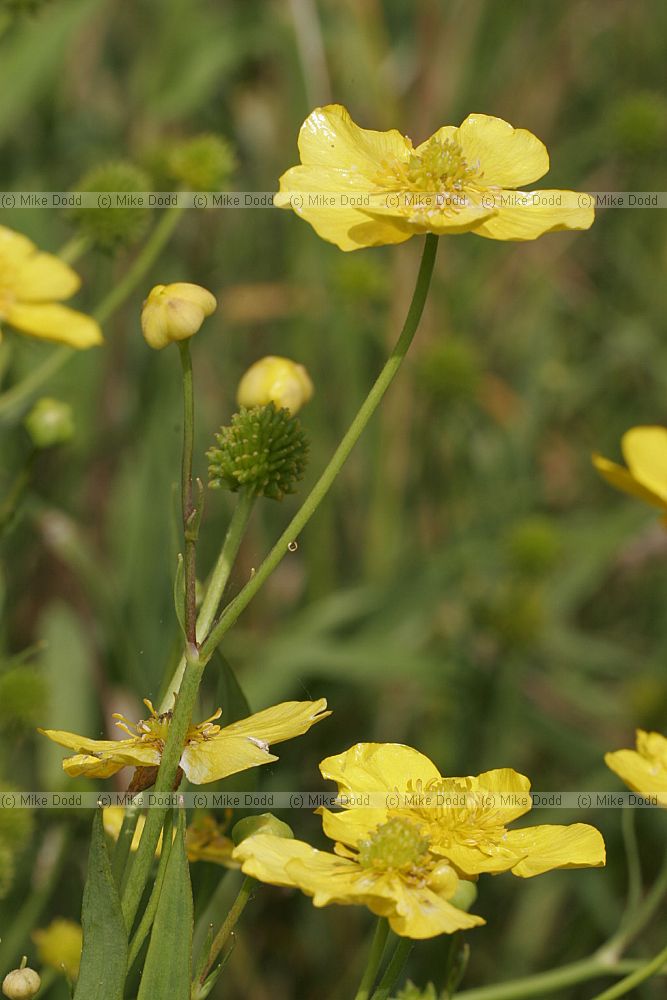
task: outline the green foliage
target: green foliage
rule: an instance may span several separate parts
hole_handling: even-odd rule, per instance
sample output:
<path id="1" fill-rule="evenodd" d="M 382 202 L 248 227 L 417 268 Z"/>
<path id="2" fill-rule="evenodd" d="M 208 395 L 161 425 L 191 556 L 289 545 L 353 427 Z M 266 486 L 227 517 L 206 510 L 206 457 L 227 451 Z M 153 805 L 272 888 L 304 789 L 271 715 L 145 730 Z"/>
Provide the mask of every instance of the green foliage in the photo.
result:
<path id="1" fill-rule="evenodd" d="M 47 686 L 43 673 L 40 669 L 28 666 L 18 666 L 0 673 L 0 728 L 37 726 L 43 719 L 48 702 Z"/>

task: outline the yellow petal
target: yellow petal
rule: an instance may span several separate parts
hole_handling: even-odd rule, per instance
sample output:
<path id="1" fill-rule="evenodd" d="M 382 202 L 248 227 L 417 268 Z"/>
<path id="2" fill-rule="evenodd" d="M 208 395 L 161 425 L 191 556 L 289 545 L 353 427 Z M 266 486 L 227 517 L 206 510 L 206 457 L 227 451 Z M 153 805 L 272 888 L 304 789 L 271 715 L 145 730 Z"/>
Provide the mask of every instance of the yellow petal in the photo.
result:
<path id="1" fill-rule="evenodd" d="M 183 282 L 175 282 L 166 286 L 165 293 L 168 297 L 178 298 L 198 306 L 203 312 L 205 317 L 211 316 L 217 307 L 217 301 L 214 295 L 208 290 L 202 286 L 193 283 Z"/>
<path id="2" fill-rule="evenodd" d="M 321 167 L 300 166 L 289 169 L 280 179 L 280 192 L 274 196 L 274 204 L 278 207 L 291 209 L 313 227 L 319 236 L 347 251 L 373 246 L 403 242 L 411 237 L 412 233 L 392 219 L 373 219 L 366 213 L 354 207 L 341 205 L 341 194 L 347 192 L 369 192 L 370 182 L 361 174 Z M 335 199 L 333 207 L 318 203 L 317 198 L 326 197 L 327 193 Z"/>
<path id="3" fill-rule="evenodd" d="M 482 114 L 471 114 L 461 123 L 456 138 L 470 166 L 479 161 L 483 184 L 512 188 L 531 183 L 543 176 L 549 170 L 549 157 L 546 147 L 535 135 L 524 129 L 518 129 L 502 119 Z"/>
<path id="4" fill-rule="evenodd" d="M 414 939 L 427 939 L 445 933 L 452 933 L 485 924 L 484 920 L 480 917 L 457 908 L 427 887 L 412 887 L 407 885 L 399 878 L 395 877 L 394 882 L 395 913 L 389 916 L 390 927 L 396 934 Z"/>
<path id="5" fill-rule="evenodd" d="M 247 717 L 224 728 L 217 738 L 228 735 L 243 735 L 270 745 L 284 741 L 305 733 L 315 724 L 329 716 L 331 712 L 326 710 L 327 705 L 326 698 L 313 701 L 293 701 L 281 703 Z"/>
<path id="6" fill-rule="evenodd" d="M 359 743 L 340 755 L 327 758 L 320 763 L 320 770 L 324 778 L 337 782 L 340 790 L 387 793 L 396 790 L 417 789 L 419 781 L 425 788 L 429 783 L 440 781 L 440 775 L 435 766 L 427 757 L 412 748 L 400 744 L 382 743 Z"/>
<path id="7" fill-rule="evenodd" d="M 355 806 L 343 812 L 334 813 L 324 807 L 318 808 L 317 813 L 322 816 L 324 834 L 331 839 L 353 847 L 357 846 L 360 840 L 366 839 L 374 830 L 389 819 L 387 809 L 359 807 Z"/>
<path id="8" fill-rule="evenodd" d="M 218 735 L 204 741 L 194 740 L 186 746 L 181 757 L 180 764 L 189 781 L 195 784 L 202 784 L 222 779 L 236 773 L 277 760 L 276 756 L 270 753 L 265 746 L 260 746 L 244 735 L 227 734 L 226 730 L 222 730 Z"/>
<path id="9" fill-rule="evenodd" d="M 69 776 L 109 777 L 125 766 L 154 766 L 160 763 L 160 754 L 156 748 L 137 739 L 117 740 L 92 740 L 70 732 L 39 729 L 38 731 L 53 741 L 77 752 L 74 756 L 63 760 L 63 768 Z"/>
<path id="10" fill-rule="evenodd" d="M 493 801 L 491 811 L 496 814 L 498 821 L 504 825 L 509 823 L 530 811 L 532 804 L 530 793 L 531 782 L 528 778 L 510 768 L 503 768 L 485 772 L 474 778 L 469 779 L 472 791 L 478 791 L 483 794 L 490 793 Z"/>
<path id="11" fill-rule="evenodd" d="M 444 207 L 438 205 L 437 196 L 430 193 L 421 197 L 425 199 L 421 204 L 413 199 L 420 199 L 419 193 L 407 192 L 375 196 L 375 206 L 366 210 L 366 214 L 377 221 L 391 222 L 396 227 L 402 226 L 409 235 L 420 234 L 431 232 L 439 235 L 477 231 L 477 227 L 485 220 L 493 216 L 496 210 L 492 207 L 485 207 L 478 201 L 473 200 L 469 195 L 455 194 L 457 201 Z M 383 206 L 380 202 L 383 198 L 387 202 Z"/>
<path id="12" fill-rule="evenodd" d="M 0 261 L 6 262 L 15 266 L 19 264 L 35 252 L 35 245 L 29 238 L 4 226 L 0 226 Z"/>
<path id="13" fill-rule="evenodd" d="M 71 732 L 37 728 L 39 733 L 62 746 L 80 753 L 95 755 L 112 751 L 121 746 L 133 742 L 133 740 L 98 740 L 87 738 Z"/>
<path id="14" fill-rule="evenodd" d="M 666 503 L 661 498 L 637 482 L 627 469 L 597 454 L 593 454 L 592 461 L 596 469 L 609 484 L 622 491 L 638 498 L 654 506 L 664 509 Z"/>
<path id="15" fill-rule="evenodd" d="M 26 303 L 51 302 L 69 298 L 79 289 L 81 282 L 79 277 L 71 267 L 54 255 L 39 252 L 30 256 L 20 265 L 12 282 L 12 291 L 19 301 Z"/>
<path id="16" fill-rule="evenodd" d="M 103 826 L 106 834 L 116 841 L 117 841 L 120 834 L 125 815 L 125 809 L 121 806 L 110 806 L 103 809 Z M 139 816 L 137 822 L 131 844 L 131 851 L 136 851 L 139 845 L 145 823 L 145 816 Z M 161 834 L 160 839 L 156 852 L 159 856 L 161 845 Z"/>
<path id="17" fill-rule="evenodd" d="M 631 790 L 641 795 L 650 796 L 657 795 L 661 805 L 667 805 L 667 771 L 657 760 L 648 758 L 633 750 L 626 749 L 605 754 L 605 762 L 610 769 L 619 776 Z"/>
<path id="18" fill-rule="evenodd" d="M 437 839 L 438 834 L 434 826 L 429 827 L 429 832 L 432 836 L 430 850 L 435 854 L 446 858 L 462 873 L 466 876 L 473 876 L 483 873 L 497 873 L 507 871 L 516 863 L 517 859 L 515 855 L 498 844 L 491 843 L 485 843 L 482 849 L 474 844 L 470 845 L 453 839 L 445 824 L 443 824 L 441 841 Z M 461 837 L 465 836 L 464 830 Z"/>
<path id="19" fill-rule="evenodd" d="M 514 854 L 519 860 L 511 869 L 514 875 L 526 878 L 556 869 L 567 868 L 598 867 L 603 866 L 606 860 L 604 840 L 598 830 L 586 824 L 577 823 L 568 826 L 548 825 L 529 827 L 518 830 L 508 831 L 503 839 L 503 847 Z"/>
<path id="20" fill-rule="evenodd" d="M 638 483 L 665 503 L 667 503 L 667 429 L 660 426 L 637 426 L 624 433 L 621 444 L 622 452 L 631 474 Z"/>
<path id="21" fill-rule="evenodd" d="M 509 191 L 491 192 L 486 195 L 487 203 L 496 207 L 497 213 L 480 224 L 474 231 L 478 235 L 492 239 L 510 241 L 523 241 L 536 239 L 546 233 L 564 230 L 584 230 L 590 228 L 594 220 L 594 208 L 582 201 L 588 197 L 572 191 L 543 189 L 538 191 Z"/>
<path id="22" fill-rule="evenodd" d="M 331 167 L 360 172 L 372 177 L 385 160 L 397 158 L 405 161 L 412 151 L 412 144 L 395 129 L 383 132 L 363 129 L 355 124 L 344 106 L 335 104 L 316 108 L 308 117 L 301 127 L 298 142 L 301 161 L 304 165 Z"/>
<path id="23" fill-rule="evenodd" d="M 6 321 L 19 330 L 40 339 L 58 342 L 80 350 L 101 344 L 103 339 L 99 325 L 92 317 L 58 304 L 24 304 L 16 303 L 6 313 Z"/>
<path id="24" fill-rule="evenodd" d="M 295 859 L 306 858 L 317 852 L 310 845 L 297 840 L 283 838 L 268 834 L 258 834 L 245 838 L 233 851 L 233 859 L 240 862 L 244 873 L 269 884 L 281 886 L 296 886 L 297 884 L 286 870 L 287 863 Z"/>

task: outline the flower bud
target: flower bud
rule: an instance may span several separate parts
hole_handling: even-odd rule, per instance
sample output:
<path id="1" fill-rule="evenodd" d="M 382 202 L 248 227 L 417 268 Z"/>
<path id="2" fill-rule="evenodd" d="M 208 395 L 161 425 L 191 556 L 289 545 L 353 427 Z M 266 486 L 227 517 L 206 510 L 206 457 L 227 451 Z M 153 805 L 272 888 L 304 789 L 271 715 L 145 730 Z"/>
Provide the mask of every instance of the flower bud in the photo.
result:
<path id="1" fill-rule="evenodd" d="M 265 813 L 246 817 L 236 823 L 231 832 L 232 838 L 235 845 L 239 844 L 248 837 L 259 834 L 268 834 L 286 839 L 293 839 L 294 835 L 292 829 L 285 823 L 270 813 Z"/>
<path id="2" fill-rule="evenodd" d="M 162 349 L 170 343 L 190 338 L 199 330 L 205 318 L 213 313 L 218 305 L 212 293 L 199 285 L 181 282 L 168 285 L 156 285 L 151 291 L 143 306 L 141 320 L 143 335 L 149 346 L 155 349 Z"/>
<path id="3" fill-rule="evenodd" d="M 24 958 L 20 968 L 9 972 L 4 978 L 2 987 L 3 993 L 10 1000 L 31 1000 L 36 995 L 40 988 L 41 982 L 40 976 L 33 970 L 25 966 L 26 959 Z"/>
<path id="4" fill-rule="evenodd" d="M 460 879 L 454 895 L 450 897 L 448 901 L 454 906 L 462 910 L 468 911 L 477 898 L 478 892 L 476 883 L 468 880 Z"/>
<path id="5" fill-rule="evenodd" d="M 242 377 L 237 392 L 237 403 L 248 408 L 260 406 L 273 402 L 277 408 L 286 408 L 293 416 L 312 397 L 314 389 L 312 382 L 304 366 L 282 357 L 266 356 L 251 366 Z"/>
<path id="6" fill-rule="evenodd" d="M 438 893 L 454 893 L 458 890 L 459 880 L 458 875 L 452 866 L 446 861 L 440 861 L 435 866 L 428 878 L 428 884 L 429 888 Z"/>
<path id="7" fill-rule="evenodd" d="M 73 436 L 75 429 L 71 407 L 66 403 L 50 397 L 42 397 L 32 408 L 25 419 L 24 424 L 32 441 L 36 448 L 45 449 L 68 442 Z"/>

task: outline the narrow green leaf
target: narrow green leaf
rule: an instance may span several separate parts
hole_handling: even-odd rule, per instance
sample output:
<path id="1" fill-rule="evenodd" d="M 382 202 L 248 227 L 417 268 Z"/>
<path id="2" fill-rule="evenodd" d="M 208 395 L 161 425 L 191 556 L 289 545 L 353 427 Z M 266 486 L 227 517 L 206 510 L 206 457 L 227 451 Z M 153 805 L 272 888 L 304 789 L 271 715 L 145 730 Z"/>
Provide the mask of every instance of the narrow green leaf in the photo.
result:
<path id="1" fill-rule="evenodd" d="M 83 937 L 83 950 L 79 976 L 73 1000 L 122 1000 L 126 973 L 128 942 L 118 893 L 112 876 L 102 822 L 102 810 L 98 808 L 94 818 L 86 884 L 84 891 L 82 915 Z"/>
<path id="2" fill-rule="evenodd" d="M 174 603 L 177 618 L 182 631 L 185 637 L 185 586 L 184 563 L 183 555 L 179 552 L 178 557 L 177 569 L 174 582 Z"/>
<path id="3" fill-rule="evenodd" d="M 162 890 L 159 899 L 137 1000 L 156 1000 L 165 996 L 171 1000 L 189 1000 L 190 994 L 192 936 L 193 928 L 193 902 L 185 844 L 185 809 L 180 809 L 177 834 L 169 854 Z"/>

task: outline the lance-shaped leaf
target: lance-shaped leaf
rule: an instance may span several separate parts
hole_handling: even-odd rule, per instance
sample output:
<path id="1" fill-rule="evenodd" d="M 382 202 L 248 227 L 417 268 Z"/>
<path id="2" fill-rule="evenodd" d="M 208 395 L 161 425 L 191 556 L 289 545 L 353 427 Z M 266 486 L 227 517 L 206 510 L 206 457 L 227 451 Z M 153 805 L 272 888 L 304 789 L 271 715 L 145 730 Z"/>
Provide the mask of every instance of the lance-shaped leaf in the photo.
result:
<path id="1" fill-rule="evenodd" d="M 82 912 L 83 948 L 79 976 L 73 1000 L 122 1000 L 126 973 L 128 945 L 119 896 L 112 874 L 102 823 L 102 809 L 98 809 L 94 817 L 87 878 L 84 891 Z"/>
<path id="2" fill-rule="evenodd" d="M 185 811 L 181 808 L 176 837 L 171 848 L 152 929 L 151 936 L 137 1000 L 156 1000 L 165 996 L 171 1000 L 189 1000 L 190 995 L 193 906 L 191 886 L 185 846 Z"/>

